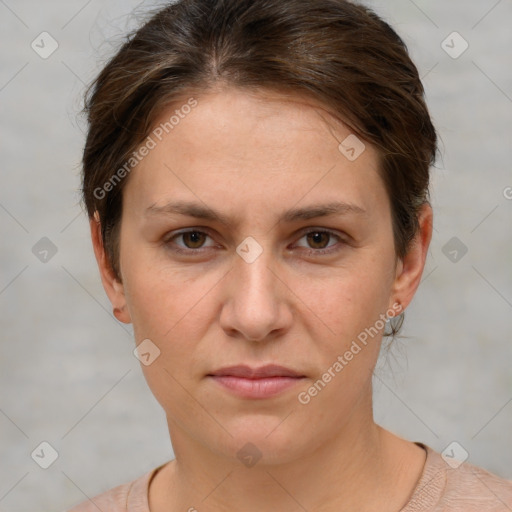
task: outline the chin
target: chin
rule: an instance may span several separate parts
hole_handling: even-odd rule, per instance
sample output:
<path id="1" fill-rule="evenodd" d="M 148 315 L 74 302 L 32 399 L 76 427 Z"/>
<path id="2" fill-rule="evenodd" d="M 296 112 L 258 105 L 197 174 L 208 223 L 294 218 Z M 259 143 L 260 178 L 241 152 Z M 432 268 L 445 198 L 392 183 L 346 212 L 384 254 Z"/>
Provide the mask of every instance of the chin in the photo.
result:
<path id="1" fill-rule="evenodd" d="M 315 439 L 308 439 L 300 425 L 294 424 L 292 417 L 286 418 L 288 413 L 278 416 L 274 415 L 250 414 L 230 421 L 226 420 L 222 422 L 231 436 L 227 435 L 223 436 L 220 445 L 215 443 L 218 450 L 222 451 L 225 456 L 231 457 L 245 464 L 245 460 L 257 460 L 257 465 L 276 465 L 290 463 L 300 457 L 306 456 L 305 450 L 313 450 L 311 446 Z"/>

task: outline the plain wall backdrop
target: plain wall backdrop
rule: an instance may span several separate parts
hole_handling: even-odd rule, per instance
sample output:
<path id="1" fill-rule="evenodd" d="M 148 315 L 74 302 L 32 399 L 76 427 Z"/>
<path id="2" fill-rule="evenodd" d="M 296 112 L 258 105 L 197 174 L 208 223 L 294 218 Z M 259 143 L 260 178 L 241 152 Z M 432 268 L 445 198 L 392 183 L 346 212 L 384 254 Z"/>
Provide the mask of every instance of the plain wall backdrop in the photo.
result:
<path id="1" fill-rule="evenodd" d="M 0 371 L 0 511 L 16 512 L 64 510 L 102 491 L 131 480 L 173 457 L 164 414 L 146 385 L 134 349 L 131 327 L 117 322 L 100 281 L 90 241 L 88 222 L 79 205 L 80 165 L 85 123 L 78 115 L 83 90 L 122 41 L 127 30 L 137 25 L 154 2 L 79 0 L 40 2 L 33 0 L 0 0 L 0 91 L 1 153 L 0 224 L 1 228 L 0 279 L 1 342 Z M 512 480 L 512 340 L 512 167 L 512 1 L 376 0 L 369 2 L 404 38 L 423 78 L 431 113 L 441 138 L 441 155 L 432 175 L 432 200 L 435 230 L 422 283 L 406 315 L 403 340 L 396 341 L 389 357 L 381 357 L 375 379 L 375 421 L 407 439 L 424 442 L 440 452 L 455 441 L 469 453 L 468 461 Z M 42 468 L 41 449 L 49 463 L 53 450 L 41 442 L 48 442 L 59 455 L 47 470 Z"/>

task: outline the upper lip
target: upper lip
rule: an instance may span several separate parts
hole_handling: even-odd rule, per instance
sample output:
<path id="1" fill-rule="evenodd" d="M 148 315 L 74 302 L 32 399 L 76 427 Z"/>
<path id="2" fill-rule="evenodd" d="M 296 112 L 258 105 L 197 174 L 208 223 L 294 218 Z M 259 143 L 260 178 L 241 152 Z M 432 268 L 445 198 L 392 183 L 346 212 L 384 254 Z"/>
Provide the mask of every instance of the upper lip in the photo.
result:
<path id="1" fill-rule="evenodd" d="M 245 365 L 239 365 L 221 368 L 209 374 L 211 376 L 229 376 L 253 379 L 275 377 L 304 377 L 304 375 L 285 367 L 271 364 L 256 368 Z"/>

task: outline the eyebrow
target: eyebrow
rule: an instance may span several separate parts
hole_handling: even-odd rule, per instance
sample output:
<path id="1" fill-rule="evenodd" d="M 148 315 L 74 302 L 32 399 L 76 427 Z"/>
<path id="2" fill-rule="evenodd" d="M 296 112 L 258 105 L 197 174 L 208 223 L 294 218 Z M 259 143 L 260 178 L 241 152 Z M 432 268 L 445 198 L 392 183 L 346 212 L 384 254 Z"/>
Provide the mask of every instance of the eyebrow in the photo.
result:
<path id="1" fill-rule="evenodd" d="M 161 206 L 154 204 L 148 207 L 145 211 L 145 217 L 160 215 L 182 215 L 204 220 L 213 221 L 228 225 L 230 221 L 229 217 L 202 204 L 198 203 L 183 201 L 177 201 L 175 202 L 169 202 Z M 351 214 L 364 215 L 368 212 L 358 205 L 344 202 L 332 202 L 330 203 L 290 209 L 281 215 L 278 222 L 285 222 L 289 223 L 334 215 L 347 215 Z"/>

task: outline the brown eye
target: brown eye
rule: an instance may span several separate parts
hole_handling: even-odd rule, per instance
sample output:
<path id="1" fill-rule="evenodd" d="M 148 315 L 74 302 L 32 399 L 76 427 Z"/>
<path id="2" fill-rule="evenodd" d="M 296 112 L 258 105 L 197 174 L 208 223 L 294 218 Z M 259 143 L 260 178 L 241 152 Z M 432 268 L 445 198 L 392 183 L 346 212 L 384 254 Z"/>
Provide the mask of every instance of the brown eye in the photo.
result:
<path id="1" fill-rule="evenodd" d="M 323 231 L 312 231 L 306 235 L 311 248 L 318 249 L 322 249 L 326 248 L 328 244 L 331 237 L 332 237 L 331 233 Z"/>
<path id="2" fill-rule="evenodd" d="M 191 231 L 177 235 L 182 237 L 186 247 L 190 249 L 197 249 L 201 247 L 204 243 L 205 239 L 207 236 L 206 234 L 198 231 Z"/>
<path id="3" fill-rule="evenodd" d="M 190 230 L 188 231 L 183 231 L 167 238 L 165 244 L 168 248 L 177 253 L 188 254 L 200 253 L 213 247 L 213 244 L 205 245 L 208 239 L 212 239 L 208 233 L 198 230 Z"/>
<path id="4" fill-rule="evenodd" d="M 303 234 L 298 243 L 297 246 L 310 256 L 319 256 L 331 254 L 341 251 L 346 244 L 346 242 L 343 236 L 325 229 L 312 229 Z"/>

